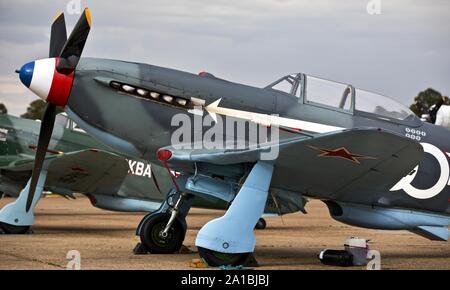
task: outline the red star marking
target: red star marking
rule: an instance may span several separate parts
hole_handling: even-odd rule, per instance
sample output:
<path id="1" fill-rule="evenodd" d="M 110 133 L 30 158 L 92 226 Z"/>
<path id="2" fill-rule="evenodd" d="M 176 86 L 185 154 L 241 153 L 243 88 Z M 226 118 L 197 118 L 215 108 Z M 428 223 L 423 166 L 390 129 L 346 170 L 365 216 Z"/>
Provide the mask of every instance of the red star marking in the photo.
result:
<path id="1" fill-rule="evenodd" d="M 375 159 L 377 158 L 373 157 L 362 155 L 351 153 L 344 147 L 342 147 L 335 149 L 328 149 L 320 148 L 308 145 L 307 146 L 313 149 L 321 152 L 322 153 L 316 156 L 321 157 L 333 157 L 345 159 L 355 163 L 360 164 L 359 158 L 360 159 Z"/>
<path id="2" fill-rule="evenodd" d="M 84 173 L 88 173 L 86 172 L 88 171 L 80 167 L 71 167 L 71 170 L 80 172 Z"/>

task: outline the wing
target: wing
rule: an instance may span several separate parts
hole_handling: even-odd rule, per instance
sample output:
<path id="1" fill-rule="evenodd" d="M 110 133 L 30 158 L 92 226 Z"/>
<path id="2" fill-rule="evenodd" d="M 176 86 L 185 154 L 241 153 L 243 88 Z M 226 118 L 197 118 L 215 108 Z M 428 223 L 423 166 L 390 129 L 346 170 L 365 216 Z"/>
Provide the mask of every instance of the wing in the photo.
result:
<path id="1" fill-rule="evenodd" d="M 242 150 L 208 150 L 204 149 L 194 150 L 176 150 L 171 147 L 163 148 L 172 152 L 172 156 L 168 161 L 171 166 L 188 170 L 194 167 L 194 163 L 205 163 L 219 165 L 230 165 L 238 163 L 253 163 L 265 157 L 271 150 L 278 151 L 278 157 L 274 160 L 275 169 L 271 184 L 277 184 L 281 189 L 308 194 L 323 198 L 332 198 L 345 195 L 352 196 L 353 200 L 355 195 L 363 196 L 378 190 L 387 190 L 408 173 L 419 163 L 423 155 L 423 150 L 420 144 L 402 136 L 378 129 L 352 129 L 326 134 L 322 134 L 312 137 L 300 137 L 281 141 L 277 144 L 264 144 L 258 148 L 252 147 Z"/>
<path id="2" fill-rule="evenodd" d="M 66 154 L 66 156 L 55 159 L 50 163 L 47 180 L 46 184 L 51 185 L 53 189 L 62 188 L 69 189 L 76 192 L 114 196 L 150 201 L 161 202 L 172 185 L 171 179 L 168 172 L 160 166 L 141 161 L 132 160 L 128 160 L 121 156 L 110 152 L 98 150 L 86 150 L 74 153 Z"/>
<path id="3" fill-rule="evenodd" d="M 121 156 L 110 152 L 94 149 L 90 149 L 61 154 L 47 154 L 45 161 L 48 165 L 48 173 L 46 181 L 46 189 L 63 194 L 68 193 L 76 192 L 114 196 L 129 198 L 151 200 L 160 202 L 168 191 L 172 184 L 171 179 L 166 170 L 160 166 L 140 161 L 132 161 L 133 168 L 130 167 L 128 160 Z M 28 178 L 33 167 L 34 159 L 30 156 L 24 156 L 2 168 L 9 172 L 9 175 L 25 173 L 22 178 L 25 183 Z"/>
<path id="4" fill-rule="evenodd" d="M 63 154 L 49 161 L 48 174 L 46 184 L 55 189 L 67 189 L 75 192 L 109 194 L 118 192 L 118 188 L 126 177 L 129 169 L 126 159 L 118 155 L 109 152 L 93 149 Z"/>

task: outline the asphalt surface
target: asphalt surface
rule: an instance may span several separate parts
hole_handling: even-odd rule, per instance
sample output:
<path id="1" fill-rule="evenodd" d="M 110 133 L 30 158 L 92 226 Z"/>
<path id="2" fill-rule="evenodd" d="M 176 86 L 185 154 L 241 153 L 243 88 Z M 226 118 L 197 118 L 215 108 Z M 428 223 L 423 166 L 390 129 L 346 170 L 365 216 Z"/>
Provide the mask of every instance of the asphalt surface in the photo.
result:
<path id="1" fill-rule="evenodd" d="M 189 265 L 193 259 L 198 258 L 195 245 L 195 237 L 201 226 L 209 220 L 222 215 L 221 211 L 193 209 L 188 217 L 188 230 L 184 245 L 194 252 L 186 254 L 160 255 L 134 255 L 132 251 L 139 239 L 135 234 L 135 228 L 144 214 L 109 212 L 92 207 L 87 198 L 78 198 L 74 200 L 47 197 L 40 202 L 36 210 L 36 223 L 33 228 L 33 233 L 25 235 L 0 235 L 0 269 L 65 269 L 68 262 L 67 253 L 71 250 L 77 250 L 80 254 L 81 269 L 192 269 Z M 298 213 L 281 217 L 267 218 L 267 229 L 256 231 L 257 244 L 255 255 L 262 269 L 325 269 L 336 268 L 320 264 L 316 256 L 323 248 L 342 249 L 345 239 L 351 236 L 357 236 L 371 240 L 370 248 L 381 252 L 381 269 L 450 269 L 450 242 L 440 242 L 432 241 L 405 231 L 383 231 L 362 229 L 345 225 L 331 219 L 325 206 L 320 201 L 312 201 L 307 205 L 308 215 Z M 14 200 L 7 198 L 0 200 L 1 207 Z M 353 267 L 350 269 L 365 269 L 365 267 Z"/>

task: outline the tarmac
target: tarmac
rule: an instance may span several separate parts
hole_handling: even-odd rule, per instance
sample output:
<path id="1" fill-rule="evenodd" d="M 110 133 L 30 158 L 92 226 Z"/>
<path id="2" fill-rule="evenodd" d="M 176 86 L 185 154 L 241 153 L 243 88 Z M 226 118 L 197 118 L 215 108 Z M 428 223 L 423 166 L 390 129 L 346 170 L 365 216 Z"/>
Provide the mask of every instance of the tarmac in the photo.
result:
<path id="1" fill-rule="evenodd" d="M 195 245 L 195 237 L 202 225 L 213 218 L 221 216 L 223 211 L 199 209 L 192 209 L 187 219 L 188 230 L 184 244 L 192 253 L 165 255 L 135 255 L 132 251 L 139 239 L 135 234 L 135 229 L 144 213 L 117 213 L 98 209 L 91 206 L 88 199 L 83 197 L 72 200 L 61 198 L 46 197 L 40 201 L 35 212 L 36 221 L 31 234 L 21 235 L 0 235 L 0 269 L 65 269 L 70 260 L 66 256 L 71 249 L 80 252 L 80 269 L 190 269 L 191 260 L 198 258 Z M 348 226 L 333 220 L 324 204 L 319 201 L 311 201 L 306 207 L 308 214 L 297 213 L 279 217 L 267 218 L 267 229 L 256 231 L 257 245 L 255 251 L 255 256 L 261 266 L 257 269 L 366 269 L 366 267 L 352 267 L 346 268 L 334 267 L 321 264 L 316 255 L 323 249 L 342 249 L 344 242 L 348 237 L 355 236 L 370 240 L 370 248 L 381 253 L 381 269 L 450 269 L 450 242 L 431 241 L 406 231 L 389 231 L 371 230 Z M 0 207 L 14 200 L 11 198 L 0 199 Z"/>

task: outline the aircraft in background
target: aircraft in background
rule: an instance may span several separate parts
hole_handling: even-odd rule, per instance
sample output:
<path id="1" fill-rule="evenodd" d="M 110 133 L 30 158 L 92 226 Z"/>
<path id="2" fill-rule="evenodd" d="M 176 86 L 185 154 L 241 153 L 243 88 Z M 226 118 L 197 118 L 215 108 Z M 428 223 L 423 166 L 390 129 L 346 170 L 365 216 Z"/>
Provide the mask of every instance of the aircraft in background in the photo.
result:
<path id="1" fill-rule="evenodd" d="M 107 210 L 126 212 L 153 212 L 158 210 L 172 186 L 172 180 L 167 169 L 157 164 L 152 164 L 144 160 L 136 159 L 131 156 L 125 156 L 98 142 L 62 113 L 57 115 L 55 121 L 56 125 L 47 151 L 45 168 L 48 173 L 44 184 L 38 188 L 39 192 L 44 190 L 73 198 L 75 193 L 81 193 L 89 197 L 93 206 Z M 27 232 L 34 222 L 33 211 L 25 212 L 25 203 L 27 195 L 18 194 L 26 187 L 32 171 L 39 132 L 40 122 L 0 114 L 0 193 L 19 198 L 15 202 L 6 206 L 0 210 L 0 228 L 7 234 L 22 234 Z M 197 198 L 192 204 L 197 207 L 216 209 L 226 209 L 229 205 L 222 200 L 211 198 L 207 199 Z M 266 206 L 266 216 L 279 214 L 280 210 L 284 213 L 289 212 L 281 202 L 281 209 L 275 208 L 273 201 Z M 262 217 L 258 222 L 256 228 L 261 229 L 265 228 L 266 222 Z M 36 206 L 41 194 L 37 192 L 32 207 Z M 291 209 L 295 208 L 290 204 Z"/>
<path id="2" fill-rule="evenodd" d="M 444 128 L 450 129 L 450 106 L 448 105 L 442 105 L 440 109 L 438 111 L 435 124 L 439 126 L 446 127 Z"/>
<path id="3" fill-rule="evenodd" d="M 436 104 L 432 105 L 428 111 L 428 113 L 421 116 L 421 120 L 427 122 L 449 129 L 450 129 L 450 106 L 448 105 L 444 105 L 444 98 L 442 97 Z"/>
<path id="4" fill-rule="evenodd" d="M 40 183 L 32 206 L 36 206 L 43 189 L 65 196 L 72 197 L 74 193 L 79 192 L 88 196 L 94 206 L 108 210 L 138 212 L 151 212 L 157 210 L 165 197 L 165 193 L 171 186 L 170 178 L 165 168 L 143 161 L 120 155 L 91 137 L 63 114 L 59 114 L 56 118 L 56 124 L 48 149 L 44 167 L 48 177 Z M 31 176 L 39 133 L 40 122 L 7 115 L 0 115 L 0 192 L 19 199 L 0 210 L 0 227 L 7 233 L 15 234 L 26 233 L 34 221 L 33 211 L 25 212 L 26 195 L 18 195 L 23 190 L 28 188 L 27 182 Z"/>
<path id="5" fill-rule="evenodd" d="M 300 73 L 287 75 L 261 89 L 220 79 L 208 73 L 194 74 L 140 63 L 81 57 L 91 26 L 90 12 L 86 9 L 67 39 L 63 14 L 58 16 L 52 26 L 49 58 L 33 61 L 24 65 L 18 72 L 23 84 L 48 103 L 43 120 L 26 210 L 30 208 L 54 122 L 54 106 L 62 106 L 69 117 L 100 141 L 126 154 L 154 162 L 160 161 L 163 166 L 180 172 L 169 194 L 176 200 L 173 207 L 166 203 L 157 211 L 144 217 L 138 229 L 139 235 L 157 250 L 171 246 L 182 233 L 182 225 L 194 197 L 209 196 L 233 201 L 224 216 L 210 221 L 200 229 L 196 241 L 200 256 L 211 265 L 239 265 L 253 253 L 256 242 L 252 229 L 262 214 L 269 195 L 298 201 L 313 197 L 326 203 L 333 218 L 351 225 L 375 229 L 408 230 L 432 240 L 447 240 L 449 236 L 450 212 L 450 182 L 449 177 L 450 133 L 447 129 L 423 122 L 406 107 L 389 98 L 345 84 L 326 80 Z M 217 139 L 233 141 L 223 148 L 206 146 L 190 138 L 174 139 L 184 124 L 194 124 L 200 120 L 200 126 L 188 129 L 190 136 L 201 135 L 202 141 L 213 131 Z M 258 125 L 258 130 L 268 130 L 265 141 L 256 144 L 251 142 L 251 125 Z M 243 135 L 235 134 L 235 125 L 246 121 Z"/>

